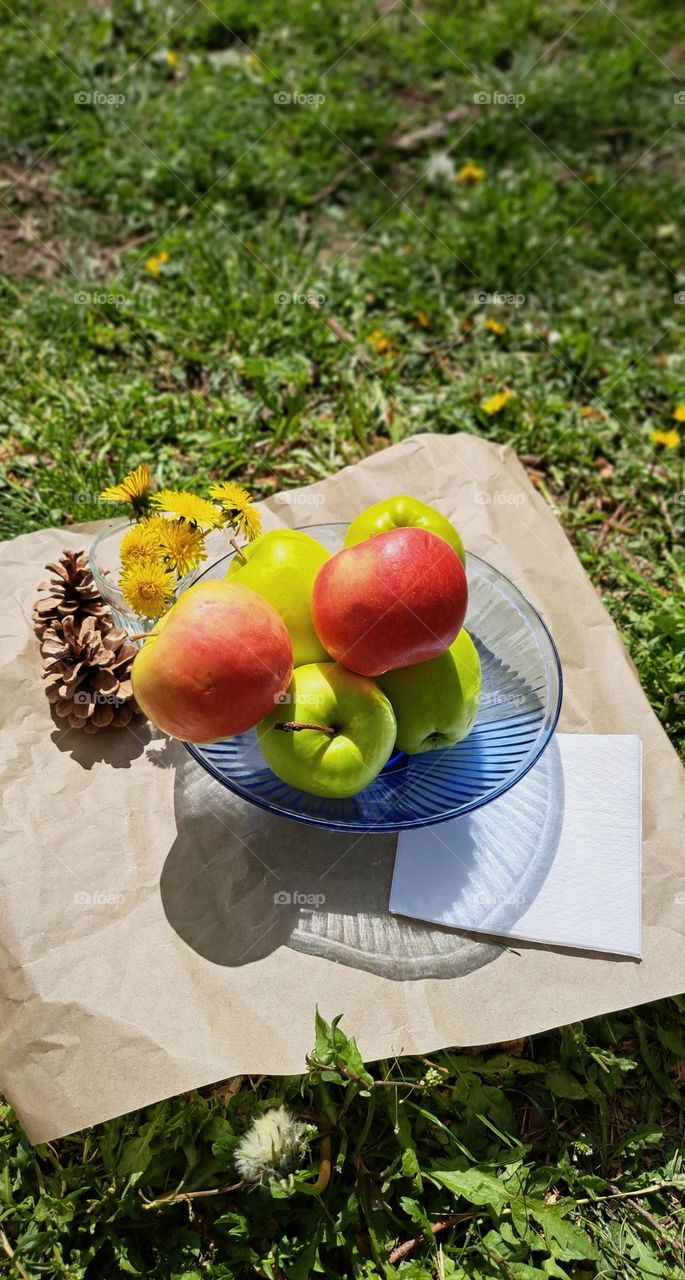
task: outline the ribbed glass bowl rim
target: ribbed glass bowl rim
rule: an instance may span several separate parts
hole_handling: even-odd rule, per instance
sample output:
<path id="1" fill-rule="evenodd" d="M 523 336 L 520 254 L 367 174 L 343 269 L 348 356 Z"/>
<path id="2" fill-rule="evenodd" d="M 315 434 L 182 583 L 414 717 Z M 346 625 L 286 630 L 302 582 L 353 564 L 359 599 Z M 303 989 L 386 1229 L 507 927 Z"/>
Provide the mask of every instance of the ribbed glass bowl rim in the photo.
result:
<path id="1" fill-rule="evenodd" d="M 358 834 L 387 834 L 439 824 L 468 814 L 491 803 L 518 784 L 536 764 L 551 741 L 560 716 L 563 698 L 563 675 L 560 657 L 550 630 L 539 612 L 518 587 L 504 574 L 488 561 L 472 552 L 466 551 L 467 561 L 477 561 L 505 582 L 513 594 L 535 618 L 549 646 L 557 681 L 557 699 L 547 726 L 518 771 L 491 792 L 451 809 L 432 815 L 387 822 L 368 824 L 327 819 L 297 812 L 259 798 L 235 781 L 228 779 L 201 754 L 196 744 L 183 742 L 183 746 L 202 768 L 227 789 L 253 805 L 269 813 L 309 826 Z M 311 534 L 315 528 L 347 528 L 350 521 L 337 521 L 298 527 L 298 531 Z M 231 560 L 235 552 L 230 552 L 220 557 L 200 573 L 192 585 L 196 585 L 221 562 Z"/>

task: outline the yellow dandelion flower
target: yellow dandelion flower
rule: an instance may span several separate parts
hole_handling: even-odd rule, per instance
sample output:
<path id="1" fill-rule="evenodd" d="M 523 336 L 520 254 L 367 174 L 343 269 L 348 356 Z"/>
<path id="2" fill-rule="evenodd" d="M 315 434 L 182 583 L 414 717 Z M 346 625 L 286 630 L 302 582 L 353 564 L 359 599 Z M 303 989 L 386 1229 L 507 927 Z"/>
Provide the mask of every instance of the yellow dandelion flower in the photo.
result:
<path id="1" fill-rule="evenodd" d="M 467 163 L 460 168 L 457 174 L 458 181 L 471 185 L 477 185 L 486 177 L 486 171 L 477 164 Z"/>
<path id="2" fill-rule="evenodd" d="M 166 517 L 160 513 L 147 514 L 140 523 L 140 527 L 144 529 L 149 535 L 153 535 L 157 546 L 161 546 L 161 540 L 166 526 L 168 522 Z"/>
<path id="3" fill-rule="evenodd" d="M 146 260 L 145 266 L 148 272 L 156 278 L 160 276 L 162 266 L 169 261 L 169 254 L 167 250 L 163 250 L 155 254 Z"/>
<path id="4" fill-rule="evenodd" d="M 415 313 L 415 317 L 420 326 L 424 328 L 430 327 L 431 321 L 427 314 L 423 310 L 419 310 Z"/>
<path id="5" fill-rule="evenodd" d="M 201 529 L 206 530 L 216 527 L 221 523 L 221 513 L 213 503 L 205 499 L 185 491 L 164 489 L 153 496 L 152 501 L 153 505 L 156 509 L 196 526 Z"/>
<path id="6" fill-rule="evenodd" d="M 377 328 L 366 339 L 367 344 L 380 354 L 386 353 L 392 350 L 393 346 L 392 340 L 388 336 L 382 329 Z"/>
<path id="7" fill-rule="evenodd" d="M 149 527 L 150 522 L 144 521 L 133 525 L 124 535 L 118 548 L 122 566 L 127 567 L 132 564 L 155 559 L 159 554 L 159 542 L 154 533 Z"/>
<path id="8" fill-rule="evenodd" d="M 653 430 L 650 437 L 652 443 L 663 446 L 668 449 L 675 449 L 681 444 L 681 434 L 674 428 L 667 431 L 661 430 Z"/>
<path id="9" fill-rule="evenodd" d="M 261 530 L 261 517 L 259 513 L 254 507 L 248 491 L 239 485 L 231 481 L 213 483 L 209 490 L 210 495 L 221 508 L 225 515 L 227 522 L 233 525 L 237 532 L 249 541 L 257 537 Z"/>
<path id="10" fill-rule="evenodd" d="M 672 414 L 673 419 L 678 422 L 685 422 L 685 404 L 677 404 Z"/>
<path id="11" fill-rule="evenodd" d="M 487 317 L 484 322 L 484 327 L 497 336 L 501 336 L 507 331 L 504 325 L 493 317 Z"/>
<path id="12" fill-rule="evenodd" d="M 481 402 L 481 407 L 487 415 L 492 416 L 499 413 L 513 397 L 513 392 L 506 390 L 496 393 L 491 397 Z"/>
<path id="13" fill-rule="evenodd" d="M 101 500 L 115 502 L 130 503 L 136 513 L 146 510 L 149 501 L 148 494 L 150 479 L 149 467 L 145 464 L 141 464 L 127 475 L 119 484 L 108 488 L 100 493 Z"/>
<path id="14" fill-rule="evenodd" d="M 172 603 L 176 576 L 162 563 L 153 560 L 136 563 L 124 568 L 120 576 L 119 583 L 125 600 L 136 613 L 148 618 L 159 618 Z"/>
<path id="15" fill-rule="evenodd" d="M 204 554 L 204 535 L 201 529 L 182 520 L 167 520 L 161 516 L 159 530 L 159 542 L 162 554 L 166 563 L 179 577 L 183 577 L 199 566 Z"/>
<path id="16" fill-rule="evenodd" d="M 169 48 L 166 52 L 166 64 L 168 68 L 175 69 L 178 64 L 178 54 Z"/>

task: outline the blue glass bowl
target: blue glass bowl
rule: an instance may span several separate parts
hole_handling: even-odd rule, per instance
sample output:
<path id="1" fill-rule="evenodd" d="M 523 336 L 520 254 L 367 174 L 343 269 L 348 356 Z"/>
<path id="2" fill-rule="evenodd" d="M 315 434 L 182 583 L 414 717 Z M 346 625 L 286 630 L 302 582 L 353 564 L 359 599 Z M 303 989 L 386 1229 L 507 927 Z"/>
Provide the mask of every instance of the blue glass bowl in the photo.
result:
<path id="1" fill-rule="evenodd" d="M 270 771 L 258 746 L 254 730 L 209 745 L 185 744 L 189 752 L 209 774 L 241 797 L 269 811 L 303 823 L 350 832 L 393 832 L 449 820 L 481 807 L 510 789 L 531 769 L 551 740 L 561 710 L 562 676 L 558 654 L 550 634 L 536 610 L 507 578 L 479 557 L 467 553 L 469 600 L 466 626 L 478 649 L 483 673 L 482 699 L 476 724 L 466 739 L 452 747 L 412 756 L 397 752 L 370 786 L 351 799 L 330 799 L 313 796 L 284 783 Z M 347 525 L 342 523 L 308 527 L 306 531 L 332 551 L 341 549 Z M 224 578 L 233 553 L 211 565 L 196 581 Z"/>

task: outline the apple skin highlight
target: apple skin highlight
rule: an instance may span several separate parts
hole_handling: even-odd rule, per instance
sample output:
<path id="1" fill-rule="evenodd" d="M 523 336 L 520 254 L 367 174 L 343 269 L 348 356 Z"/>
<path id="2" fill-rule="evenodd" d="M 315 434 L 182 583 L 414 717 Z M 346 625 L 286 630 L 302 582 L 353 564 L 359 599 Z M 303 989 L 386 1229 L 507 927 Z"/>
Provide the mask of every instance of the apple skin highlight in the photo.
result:
<path id="1" fill-rule="evenodd" d="M 462 627 L 467 611 L 468 590 L 465 572 L 457 553 L 438 535 L 416 526 L 391 530 L 339 552 L 323 565 L 316 578 L 312 598 L 312 617 L 317 634 L 326 651 L 343 666 L 364 676 L 376 676 L 437 657 L 449 647 Z"/>
<path id="2" fill-rule="evenodd" d="M 320 568 L 330 557 L 330 553 L 312 537 L 300 530 L 279 529 L 264 533 L 242 548 L 242 560 L 236 555 L 231 562 L 226 579 L 247 586 L 269 601 L 281 616 L 288 630 L 292 643 L 295 666 L 327 660 L 328 655 L 315 633 L 311 618 L 311 594 L 316 576 Z"/>
<path id="3" fill-rule="evenodd" d="M 331 798 L 344 798 L 356 795 L 373 781 L 390 758 L 396 738 L 396 721 L 390 701 L 376 684 L 334 663 L 310 664 L 296 668 L 289 687 L 287 704 L 277 706 L 257 727 L 258 741 L 267 762 L 275 774 L 285 782 L 311 794 Z"/>
<path id="4" fill-rule="evenodd" d="M 345 547 L 353 546 L 372 537 L 396 528 L 415 527 L 423 528 L 440 536 L 451 545 L 465 565 L 465 553 L 462 538 L 453 524 L 436 509 L 410 495 L 396 495 L 377 502 L 360 513 L 351 521 L 345 536 Z"/>
<path id="5" fill-rule="evenodd" d="M 133 694 L 141 708 L 153 723 L 172 737 L 197 744 L 226 738 L 252 727 L 273 708 L 275 699 L 287 688 L 292 672 L 292 645 L 285 625 L 275 608 L 250 588 L 224 581 L 211 581 L 190 587 L 155 626 L 134 659 L 132 671 Z"/>

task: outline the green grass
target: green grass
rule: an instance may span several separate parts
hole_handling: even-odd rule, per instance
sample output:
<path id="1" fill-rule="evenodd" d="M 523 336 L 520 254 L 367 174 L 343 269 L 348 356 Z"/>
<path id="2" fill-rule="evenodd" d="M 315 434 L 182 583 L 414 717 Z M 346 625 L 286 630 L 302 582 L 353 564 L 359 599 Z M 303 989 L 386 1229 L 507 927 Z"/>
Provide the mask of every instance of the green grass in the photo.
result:
<path id="1" fill-rule="evenodd" d="M 2 535 L 108 514 L 97 493 L 132 464 L 148 460 L 159 483 L 206 485 L 210 478 L 236 476 L 261 495 L 323 476 L 416 431 L 469 431 L 514 445 L 563 524 L 623 633 L 651 703 L 677 747 L 685 740 L 685 666 L 682 611 L 685 488 L 681 450 L 653 444 L 685 397 L 682 308 L 673 297 L 685 284 L 685 244 L 681 222 L 685 69 L 674 0 L 548 5 L 529 0 L 384 5 L 262 0 L 103 4 L 0 4 L 0 271 L 0 467 Z M 14 1276 L 110 1277 L 389 1275 L 392 1248 L 454 1213 L 460 1220 L 406 1255 L 404 1276 L 675 1276 L 683 1273 L 682 1224 L 673 1187 L 639 1194 L 680 1175 L 678 1061 L 684 1057 L 681 1004 L 667 1002 L 536 1038 L 521 1055 L 440 1053 L 430 1059 L 441 1083 L 416 1084 L 429 1068 L 416 1058 L 372 1069 L 375 1082 L 248 1080 L 229 1101 L 217 1090 L 159 1106 L 49 1147 L 30 1149 L 6 1113 L 0 1219 L 7 1266 Z M 331 1132 L 335 1168 L 324 1196 L 235 1192 L 147 1209 L 144 1201 L 232 1182 L 231 1145 L 257 1109 L 285 1097 Z M 434 184 L 425 172 L 441 150 L 486 170 L 483 182 Z M 499 1178 L 458 1194 L 436 1175 L 475 1168 Z M 481 402 L 505 387 L 515 393 L 502 413 L 488 417 Z M 524 95 L 519 106 L 473 103 L 477 92 Z M 444 117 L 444 136 L 405 145 L 407 136 Z M 480 304 L 482 292 L 525 295 L 521 305 Z M 119 105 L 75 103 L 81 92 L 125 96 Z M 317 106 L 273 102 L 282 93 L 324 95 Z M 321 295 L 320 306 L 276 300 L 283 293 Z M 145 263 L 163 250 L 169 255 L 156 278 Z M 500 336 L 484 326 L 488 315 L 505 326 Z"/>

